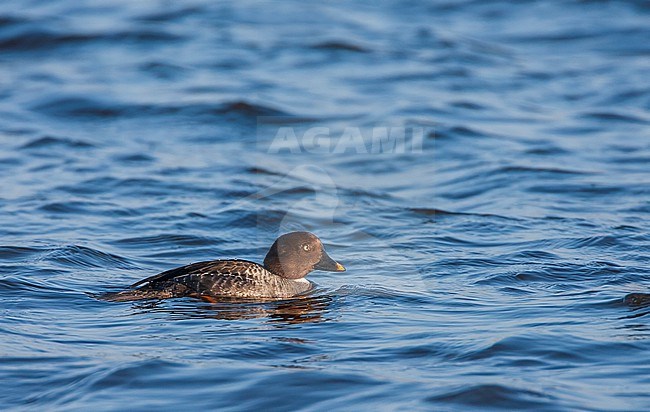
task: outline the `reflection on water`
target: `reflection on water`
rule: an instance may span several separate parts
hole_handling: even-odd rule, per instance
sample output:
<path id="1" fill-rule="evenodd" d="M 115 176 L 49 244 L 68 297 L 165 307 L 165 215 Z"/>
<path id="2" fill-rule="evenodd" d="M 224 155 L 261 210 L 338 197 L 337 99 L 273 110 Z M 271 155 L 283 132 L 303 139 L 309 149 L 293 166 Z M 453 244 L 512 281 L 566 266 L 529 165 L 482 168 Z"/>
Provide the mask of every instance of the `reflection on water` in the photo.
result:
<path id="1" fill-rule="evenodd" d="M 328 314 L 333 297 L 326 295 L 310 295 L 291 299 L 262 301 L 258 300 L 224 299 L 217 303 L 203 304 L 193 300 L 189 302 L 185 300 L 160 301 L 132 304 L 136 314 L 144 315 L 150 312 L 164 313 L 169 314 L 171 319 L 188 319 L 197 318 L 227 320 L 264 319 L 269 323 L 286 324 L 314 323 L 327 321 L 331 319 Z"/>

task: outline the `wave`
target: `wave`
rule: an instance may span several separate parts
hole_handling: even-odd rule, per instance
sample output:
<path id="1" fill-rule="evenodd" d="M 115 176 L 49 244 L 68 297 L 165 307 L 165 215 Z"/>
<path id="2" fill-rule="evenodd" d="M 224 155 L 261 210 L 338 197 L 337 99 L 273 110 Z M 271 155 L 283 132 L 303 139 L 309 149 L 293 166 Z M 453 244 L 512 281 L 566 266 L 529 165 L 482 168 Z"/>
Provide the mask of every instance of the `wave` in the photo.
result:
<path id="1" fill-rule="evenodd" d="M 80 268 L 103 268 L 126 269 L 128 270 L 141 268 L 133 263 L 127 258 L 116 254 L 104 252 L 93 248 L 77 245 L 68 245 L 47 250 L 38 258 L 40 260 L 58 264 L 67 267 Z"/>
<path id="2" fill-rule="evenodd" d="M 91 143 L 83 140 L 76 140 L 72 139 L 53 136 L 44 136 L 31 140 L 28 142 L 21 146 L 21 148 L 26 149 L 48 148 L 56 146 L 67 148 L 75 149 L 80 148 L 91 148 L 95 146 Z"/>
<path id="3" fill-rule="evenodd" d="M 518 410 L 529 408 L 536 410 L 556 410 L 557 406 L 553 397 L 543 393 L 524 388 L 507 385 L 489 384 L 480 384 L 456 389 L 445 392 L 438 395 L 428 397 L 427 401 L 438 404 L 441 403 L 451 403 L 459 405 L 472 406 L 481 408 L 489 404 L 489 408 L 500 408 Z"/>
<path id="4" fill-rule="evenodd" d="M 239 100 L 222 102 L 213 104 L 206 103 L 182 104 L 124 103 L 103 101 L 96 98 L 77 96 L 61 97 L 42 97 L 40 102 L 32 106 L 32 110 L 51 116 L 84 119 L 96 119 L 152 117 L 168 116 L 209 117 L 224 118 L 230 116 L 236 116 L 245 119 L 255 120 L 259 117 L 277 118 L 276 122 L 284 121 L 291 122 L 313 121 L 309 119 L 303 119 L 290 113 L 266 105 Z"/>

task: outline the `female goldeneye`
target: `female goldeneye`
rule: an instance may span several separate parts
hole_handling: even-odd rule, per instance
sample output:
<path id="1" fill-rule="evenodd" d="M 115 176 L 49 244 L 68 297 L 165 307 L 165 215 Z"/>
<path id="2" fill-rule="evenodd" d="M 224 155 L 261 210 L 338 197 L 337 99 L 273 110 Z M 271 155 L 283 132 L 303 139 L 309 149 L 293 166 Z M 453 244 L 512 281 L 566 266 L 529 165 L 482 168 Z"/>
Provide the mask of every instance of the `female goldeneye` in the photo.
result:
<path id="1" fill-rule="evenodd" d="M 308 232 L 292 232 L 280 236 L 273 244 L 265 257 L 263 265 L 244 260 L 218 260 L 195 263 L 163 272 L 157 275 L 138 281 L 127 290 L 99 295 L 100 299 L 112 301 L 128 301 L 148 299 L 161 299 L 190 296 L 212 302 L 217 302 L 220 297 L 253 298 L 288 298 L 308 292 L 313 287 L 313 283 L 303 278 L 313 270 L 342 272 L 346 269 L 330 257 L 325 251 L 319 238 Z"/>

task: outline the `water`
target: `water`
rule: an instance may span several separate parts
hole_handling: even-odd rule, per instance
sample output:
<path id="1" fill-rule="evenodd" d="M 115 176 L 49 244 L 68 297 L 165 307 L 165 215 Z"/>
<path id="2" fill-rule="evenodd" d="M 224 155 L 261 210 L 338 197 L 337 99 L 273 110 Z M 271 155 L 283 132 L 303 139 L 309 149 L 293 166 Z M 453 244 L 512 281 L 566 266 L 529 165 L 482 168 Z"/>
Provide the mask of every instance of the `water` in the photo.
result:
<path id="1" fill-rule="evenodd" d="M 649 375 L 650 326 L 647 307 L 625 305 L 626 293 L 649 293 L 650 91 L 648 87 L 650 20 L 646 1 L 443 2 L 340 2 L 314 3 L 115 1 L 108 3 L 66 1 L 4 1 L 0 7 L 0 304 L 2 409 L 83 410 L 153 409 L 302 410 L 650 410 Z M 117 290 L 154 273 L 194 261 L 230 257 L 260 261 L 277 234 L 298 229 L 311 230 L 323 239 L 331 256 L 348 266 L 346 274 L 315 272 L 309 277 L 319 288 L 307 298 L 275 302 L 207 303 L 187 299 L 119 304 L 97 301 L 89 294 Z M 363 154 L 360 147 L 340 153 L 269 149 L 281 127 L 299 136 L 323 126 L 335 141 L 351 128 L 366 131 L 385 126 L 424 131 L 421 151 L 408 139 L 406 149 Z"/>

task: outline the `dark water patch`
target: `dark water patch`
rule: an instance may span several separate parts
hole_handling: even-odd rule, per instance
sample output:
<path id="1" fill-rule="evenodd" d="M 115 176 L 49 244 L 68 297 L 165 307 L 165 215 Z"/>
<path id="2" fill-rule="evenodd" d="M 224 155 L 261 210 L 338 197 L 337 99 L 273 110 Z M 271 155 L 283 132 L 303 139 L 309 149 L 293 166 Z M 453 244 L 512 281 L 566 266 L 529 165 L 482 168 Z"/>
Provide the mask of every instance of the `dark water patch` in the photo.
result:
<path id="1" fill-rule="evenodd" d="M 535 155 L 551 156 L 562 155 L 569 152 L 557 146 L 545 146 L 543 147 L 532 148 L 526 150 L 525 153 Z"/>
<path id="2" fill-rule="evenodd" d="M 309 47 L 316 50 L 337 51 L 359 53 L 369 53 L 372 51 L 370 49 L 356 44 L 345 41 L 330 40 L 317 43 Z"/>
<path id="3" fill-rule="evenodd" d="M 106 43 L 115 45 L 134 44 L 168 43 L 182 40 L 184 37 L 167 32 L 146 30 L 111 33 L 88 33 L 58 32 L 41 28 L 31 27 L 27 27 L 19 33 L 0 35 L 0 50 L 7 52 L 20 52 L 51 51 L 57 48 Z"/>
<path id="4" fill-rule="evenodd" d="M 449 69 L 449 70 L 434 72 L 430 71 L 418 72 L 414 72 L 410 71 L 387 76 L 377 79 L 372 79 L 371 83 L 380 82 L 390 83 L 393 84 L 399 82 L 407 83 L 418 82 L 424 83 L 433 81 L 440 77 L 459 78 L 467 78 L 468 76 L 466 71 L 458 69 Z M 443 108 L 434 108 L 438 111 L 443 112 Z"/>
<path id="5" fill-rule="evenodd" d="M 625 164 L 636 163 L 640 165 L 650 165 L 650 155 L 646 155 L 632 156 L 628 155 L 626 156 L 613 156 L 608 160 L 612 163 Z M 646 190 L 644 188 L 640 190 Z"/>
<path id="6" fill-rule="evenodd" d="M 208 215 L 200 213 L 194 212 L 190 212 L 185 215 L 189 218 L 205 219 L 209 217 Z"/>
<path id="7" fill-rule="evenodd" d="M 632 312 L 631 314 L 621 317 L 620 320 L 635 319 L 644 317 L 650 315 L 650 310 L 645 310 L 646 306 L 637 307 L 631 308 Z M 635 333 L 634 336 L 639 338 L 644 339 L 650 338 L 650 333 L 648 333 L 648 329 L 646 325 L 636 325 L 635 330 L 635 332 L 640 332 L 638 331 L 645 332 L 644 334 Z"/>
<path id="8" fill-rule="evenodd" d="M 38 291 L 48 291 L 53 292 L 52 288 L 42 281 L 36 280 L 28 280 L 11 276 L 0 278 L 0 290 L 9 293 L 15 294 L 21 291 L 31 292 Z"/>
<path id="9" fill-rule="evenodd" d="M 100 118 L 111 117 L 115 117 L 120 115 L 127 110 L 114 105 L 101 104 L 100 102 L 87 99 L 77 98 L 68 98 L 66 99 L 58 99 L 37 105 L 33 109 L 53 116 L 86 117 L 96 117 Z"/>
<path id="10" fill-rule="evenodd" d="M 470 247 L 493 247 L 506 246 L 512 243 L 506 242 L 499 242 L 495 243 L 493 242 L 479 241 L 468 238 L 462 238 L 458 236 L 451 236 L 446 235 L 435 237 L 436 243 L 443 245 Z"/>
<path id="11" fill-rule="evenodd" d="M 508 190 L 529 181 L 531 186 L 526 186 L 527 191 L 544 193 L 569 192 L 586 196 L 597 194 L 607 195 L 624 189 L 610 184 L 605 185 L 601 183 L 587 183 L 583 184 L 567 182 L 567 176 L 578 176 L 591 174 L 593 172 L 566 168 L 546 167 L 534 167 L 515 165 L 507 165 L 489 168 L 480 165 L 467 165 L 463 174 L 455 173 L 453 177 L 446 179 L 445 184 L 440 186 L 439 196 L 453 200 L 461 200 L 483 196 L 491 192 L 502 193 L 502 197 L 507 195 Z M 550 181 L 543 185 L 537 184 L 542 179 Z M 562 180 L 561 184 L 555 182 Z M 519 179 L 514 179 L 515 175 Z"/>
<path id="12" fill-rule="evenodd" d="M 163 178 L 164 173 L 159 173 L 156 175 L 147 175 L 152 177 L 130 177 L 124 178 L 109 176 L 100 176 L 71 185 L 65 185 L 55 188 L 60 192 L 79 196 L 96 195 L 110 193 L 126 196 L 151 196 L 167 199 L 171 202 L 174 202 L 174 196 L 193 194 L 206 193 L 218 194 L 219 192 L 212 189 L 195 184 L 189 187 L 181 181 L 173 182 Z M 141 209 L 147 209 L 145 204 Z"/>
<path id="13" fill-rule="evenodd" d="M 196 6 L 183 6 L 169 10 L 164 10 L 151 13 L 145 14 L 136 18 L 139 21 L 157 23 L 164 23 L 178 21 L 185 19 L 185 18 L 193 16 L 205 11 L 204 7 Z"/>
<path id="14" fill-rule="evenodd" d="M 163 233 L 156 235 L 142 236 L 119 239 L 112 242 L 112 244 L 123 248 L 136 249 L 155 249 L 166 246 L 170 247 L 185 246 L 206 246 L 220 243 L 219 239 L 173 233 Z"/>
<path id="15" fill-rule="evenodd" d="M 625 191 L 625 188 L 620 186 L 610 184 L 596 183 L 586 184 L 566 183 L 559 185 L 550 183 L 545 185 L 533 185 L 527 188 L 528 191 L 535 193 L 558 194 L 565 194 L 570 193 L 575 196 L 580 197 L 593 197 L 597 196 L 604 197 Z"/>
<path id="16" fill-rule="evenodd" d="M 497 258 L 509 259 L 512 261 L 526 261 L 535 260 L 545 262 L 556 260 L 560 258 L 557 254 L 542 250 L 522 250 Z"/>
<path id="17" fill-rule="evenodd" d="M 626 212 L 635 214 L 650 214 L 650 203 L 647 203 L 639 205 L 623 209 Z"/>
<path id="18" fill-rule="evenodd" d="M 406 292 L 398 289 L 390 289 L 379 286 L 374 286 L 364 285 L 366 286 L 342 287 L 333 292 L 333 295 L 341 297 L 350 297 L 359 299 L 361 301 L 370 301 L 385 304 L 392 305 L 399 302 L 420 305 L 428 305 L 433 303 L 433 299 L 428 296 L 410 292 Z"/>
<path id="19" fill-rule="evenodd" d="M 552 126 L 547 129 L 549 133 L 574 137 L 579 136 L 584 136 L 601 133 L 602 131 L 602 127 L 597 125 L 589 124 L 591 125 L 581 125 L 559 126 Z"/>
<path id="20" fill-rule="evenodd" d="M 218 107 L 214 109 L 214 112 L 220 114 L 229 114 L 252 118 L 255 117 L 274 117 L 272 116 L 288 117 L 289 113 L 280 110 L 275 108 L 245 101 L 232 101 L 223 103 Z"/>
<path id="21" fill-rule="evenodd" d="M 38 256 L 38 254 L 42 252 L 43 248 L 30 247 L 14 246 L 0 246 L 0 258 L 3 263 L 10 262 L 16 262 L 20 261 L 29 260 L 29 258 Z"/>
<path id="22" fill-rule="evenodd" d="M 615 229 L 613 230 L 620 231 L 638 233 L 639 233 L 643 230 L 640 227 L 632 225 L 624 224 L 626 225 L 620 225 L 612 228 Z M 650 240 L 649 235 L 641 234 L 642 239 L 646 240 Z M 633 236 L 634 240 L 635 239 L 637 238 Z"/>
<path id="23" fill-rule="evenodd" d="M 149 105 L 136 105 L 122 104 L 81 97 L 70 97 L 45 99 L 46 100 L 32 107 L 33 110 L 53 117 L 64 117 L 86 119 L 108 119 L 120 117 L 148 116 L 157 115 L 168 115 L 179 112 L 179 108 L 171 106 Z"/>
<path id="24" fill-rule="evenodd" d="M 650 102 L 647 102 L 647 96 L 650 95 L 650 90 L 646 88 L 633 87 L 629 89 L 617 92 L 612 96 L 603 101 L 602 104 L 605 106 L 620 104 L 624 103 L 635 104 L 642 107 L 645 103 L 645 109 L 650 108 Z"/>
<path id="25" fill-rule="evenodd" d="M 114 160 L 121 164 L 127 163 L 138 164 L 142 164 L 153 163 L 156 159 L 155 157 L 147 154 L 141 153 L 135 154 L 127 154 L 114 156 Z"/>
<path id="26" fill-rule="evenodd" d="M 348 393 L 350 389 L 357 393 L 371 387 L 377 387 L 383 383 L 379 379 L 352 372 L 329 372 L 315 374 L 308 370 L 292 369 L 276 372 L 284 377 L 284 383 L 297 395 L 289 399 L 272 390 L 273 377 L 265 374 L 245 388 L 237 389 L 234 394 L 240 401 L 238 406 L 247 409 L 263 409 L 272 408 L 280 404 L 289 409 L 297 409 L 309 402 L 316 405 L 335 399 L 340 395 Z M 246 394 L 252 392 L 259 394 L 259 396 L 252 398 Z"/>
<path id="27" fill-rule="evenodd" d="M 284 173 L 257 166 L 253 166 L 255 167 L 250 167 L 245 170 L 249 174 L 257 175 L 258 174 L 262 175 L 275 176 L 285 177 Z"/>
<path id="28" fill-rule="evenodd" d="M 488 108 L 487 107 L 481 104 L 474 102 L 465 100 L 462 100 L 458 101 L 454 101 L 450 104 L 454 107 L 462 109 L 477 111 L 485 110 Z"/>
<path id="29" fill-rule="evenodd" d="M 73 362 L 79 359 L 75 357 L 57 356 L 32 356 L 28 357 L 20 356 L 10 356 L 3 358 L 3 363 L 7 366 L 14 366 L 21 367 L 27 362 Z"/>
<path id="30" fill-rule="evenodd" d="M 509 271 L 485 276 L 475 282 L 479 284 L 494 285 L 511 285 L 521 282 L 525 284 L 536 283 L 541 283 L 545 286 L 562 291 L 580 289 L 579 281 L 588 282 L 596 282 L 600 284 L 607 284 L 616 283 L 617 277 L 624 273 L 625 269 L 617 265 L 605 262 L 591 262 L 587 264 L 578 264 L 554 260 L 540 260 L 531 263 L 529 259 L 518 260 L 507 260 L 507 262 L 517 266 Z"/>
<path id="31" fill-rule="evenodd" d="M 425 267 L 421 270 L 425 273 L 425 277 L 431 277 L 436 278 L 441 270 L 445 273 L 451 269 L 457 274 L 473 273 L 477 270 L 487 271 L 492 267 L 503 267 L 504 262 L 496 258 L 484 257 L 479 257 L 477 258 L 468 258 L 442 259 Z M 485 278 L 480 281 L 484 281 L 490 277 L 486 276 Z"/>
<path id="32" fill-rule="evenodd" d="M 457 345 L 445 343 L 429 344 L 414 343 L 408 344 L 398 347 L 388 345 L 361 350 L 339 356 L 337 360 L 341 362 L 368 363 L 389 363 L 398 356 L 401 359 L 406 363 L 414 361 L 419 361 L 428 363 L 448 361 L 462 352 L 462 348 Z M 427 340 L 427 336 L 421 335 L 411 335 L 403 339 L 407 342 L 419 342 Z"/>
<path id="33" fill-rule="evenodd" d="M 578 44 L 591 44 L 593 40 L 606 40 L 619 38 L 621 39 L 631 35 L 633 36 L 639 33 L 638 29 L 633 27 L 622 29 L 618 28 L 605 32 L 596 28 L 580 29 L 571 27 L 553 32 L 546 32 L 542 34 L 525 35 L 519 34 L 514 38 L 508 39 L 511 41 L 536 43 L 543 44 L 564 43 L 573 45 Z"/>
<path id="34" fill-rule="evenodd" d="M 411 211 L 420 214 L 427 216 L 434 216 L 439 215 L 443 216 L 447 215 L 451 216 L 458 215 L 462 215 L 462 213 L 445 211 L 445 210 L 433 208 L 412 208 Z"/>
<path id="35" fill-rule="evenodd" d="M 40 311 L 40 306 L 46 306 L 48 311 L 67 311 L 72 306 L 79 306 L 71 302 L 82 295 L 79 291 L 73 289 L 73 282 L 60 280 L 70 273 L 61 269 L 41 268 L 31 263 L 12 266 L 2 268 L 8 274 L 0 278 L 0 291 L 9 297 L 6 301 L 8 311 L 7 316 L 14 317 L 19 325 L 26 311 Z M 19 331 L 12 334 L 20 335 Z"/>
<path id="36" fill-rule="evenodd" d="M 590 113 L 585 113 L 580 117 L 587 119 L 591 119 L 608 122 L 621 122 L 626 123 L 645 124 L 649 123 L 647 119 L 642 118 L 628 114 L 624 114 L 612 112 L 592 112 Z"/>
<path id="37" fill-rule="evenodd" d="M 9 168 L 21 165 L 24 162 L 20 159 L 11 157 L 13 158 L 0 158 L 0 167 L 5 168 Z"/>
<path id="38" fill-rule="evenodd" d="M 25 127 L 12 127 L 9 125 L 3 125 L 1 131 L 3 135 L 1 137 L 18 136 L 33 136 L 38 134 L 38 130 L 33 128 Z"/>
<path id="39" fill-rule="evenodd" d="M 122 388 L 131 385 L 142 390 L 167 380 L 169 372 L 181 368 L 180 364 L 158 360 L 135 361 L 124 364 L 118 363 L 106 368 L 94 368 L 86 363 L 70 360 L 51 360 L 47 359 L 38 363 L 42 368 L 40 373 L 33 373 L 21 377 L 31 382 L 33 386 L 43 386 L 48 389 L 41 391 L 33 391 L 23 394 L 22 402 L 35 406 L 46 404 L 53 404 L 59 407 L 70 407 L 77 404 L 81 399 L 86 398 L 81 393 L 96 392 L 100 393 L 110 388 Z M 148 380 L 135 377 L 135 371 L 139 368 L 147 371 L 150 377 Z M 52 365 L 65 364 L 64 370 L 58 374 L 51 374 Z M 12 375 L 17 378 L 21 374 L 17 371 L 12 371 Z"/>
<path id="40" fill-rule="evenodd" d="M 258 117 L 275 117 L 289 121 L 295 117 L 288 113 L 274 108 L 242 101 L 227 102 L 219 104 L 197 104 L 188 105 L 166 104 L 135 104 L 110 102 L 82 97 L 71 97 L 61 98 L 57 97 L 53 99 L 43 99 L 44 101 L 33 106 L 33 110 L 50 116 L 75 118 L 91 120 L 98 119 L 150 117 L 169 116 L 173 115 L 190 117 L 197 116 L 224 118 L 235 116 L 254 120 Z M 294 121 L 310 121 L 304 119 Z"/>
<path id="41" fill-rule="evenodd" d="M 18 16 L 12 15 L 0 15 L 0 27 L 1 29 L 5 29 L 15 25 L 23 24 L 29 20 L 26 19 Z"/>
<path id="42" fill-rule="evenodd" d="M 21 33 L 10 35 L 6 34 L 0 37 L 0 50 L 6 51 L 31 51 L 40 49 L 57 47 L 64 44 L 71 45 L 77 43 L 96 41 L 99 37 L 87 34 L 62 34 L 34 28 L 29 30 L 25 30 Z"/>
<path id="43" fill-rule="evenodd" d="M 92 383 L 92 386 L 97 389 L 101 389 L 117 387 L 149 387 L 156 384 L 154 381 L 160 379 L 160 375 L 164 375 L 171 370 L 182 367 L 180 364 L 158 359 L 153 359 L 149 360 L 145 360 L 125 366 L 117 366 L 96 377 Z M 154 379 L 141 379 L 147 375 L 154 376 Z M 141 371 L 147 371 L 144 376 Z"/>
<path id="44" fill-rule="evenodd" d="M 139 267 L 133 264 L 126 258 L 115 254 L 103 252 L 99 250 L 88 247 L 77 245 L 69 245 L 50 250 L 43 256 L 39 259 L 46 261 L 55 263 L 62 266 L 80 269 L 85 268 L 104 268 L 127 269 L 138 269 Z"/>
<path id="45" fill-rule="evenodd" d="M 524 335 L 504 338 L 495 343 L 471 353 L 466 360 L 501 359 L 507 362 L 510 358 L 517 357 L 517 354 L 521 354 L 528 358 L 546 362 L 546 369 L 566 368 L 570 364 L 579 364 L 600 363 L 615 346 L 619 353 L 632 352 L 639 348 L 635 343 L 619 342 L 603 343 L 590 341 L 570 335 L 562 336 L 539 336 Z M 544 347 L 533 344 L 535 340 L 549 342 L 548 346 Z M 574 351 L 574 347 L 581 347 L 588 348 L 588 351 Z M 562 342 L 562 346 L 549 344 L 552 342 Z"/>
<path id="46" fill-rule="evenodd" d="M 598 235 L 596 236 L 592 236 L 581 238 L 565 238 L 553 239 L 549 241 L 556 247 L 571 248 L 577 249 L 590 247 L 603 248 L 612 248 L 626 245 L 623 237 L 618 236 L 608 235 Z"/>
<path id="47" fill-rule="evenodd" d="M 124 208 L 110 203 L 93 201 L 94 202 L 70 201 L 65 202 L 53 202 L 40 206 L 39 209 L 49 214 L 64 215 L 76 215 L 80 216 L 87 215 L 113 216 L 118 217 L 124 217 L 135 216 L 139 214 L 139 211 Z"/>
<path id="48" fill-rule="evenodd" d="M 486 213 L 459 212 L 453 212 L 440 209 L 432 208 L 411 208 L 410 210 L 418 214 L 421 214 L 427 216 L 442 216 L 440 217 L 449 216 L 471 216 L 491 218 L 506 219 L 510 220 L 515 218 Z"/>
<path id="49" fill-rule="evenodd" d="M 473 128 L 466 126 L 446 126 L 438 125 L 433 133 L 430 134 L 429 137 L 437 139 L 444 138 L 451 138 L 459 136 L 462 137 L 483 137 L 487 135 Z"/>
<path id="50" fill-rule="evenodd" d="M 427 401 L 436 404 L 442 403 L 447 404 L 449 403 L 459 405 L 493 409 L 517 409 L 528 408 L 536 410 L 555 410 L 549 403 L 553 399 L 546 394 L 525 389 L 511 386 L 488 384 L 483 384 L 454 390 L 427 398 Z"/>
<path id="51" fill-rule="evenodd" d="M 585 171 L 567 169 L 559 168 L 545 168 L 541 167 L 519 166 L 511 165 L 513 166 L 505 166 L 498 169 L 493 172 L 496 173 L 515 174 L 520 173 L 524 174 L 529 173 L 544 174 L 553 175 L 574 175 L 593 174 Z"/>
<path id="52" fill-rule="evenodd" d="M 69 148 L 73 149 L 78 148 L 91 148 L 95 146 L 88 142 L 81 140 L 75 140 L 71 139 L 52 136 L 44 136 L 25 143 L 22 147 L 24 149 L 50 148 L 54 146 L 59 146 L 63 148 Z"/>
<path id="53" fill-rule="evenodd" d="M 312 187 L 304 186 L 294 186 L 282 191 L 283 195 L 300 197 L 305 196 L 309 196 L 317 194 L 316 190 Z"/>
<path id="54" fill-rule="evenodd" d="M 97 177 L 83 181 L 77 184 L 60 186 L 56 189 L 69 194 L 82 195 L 90 195 L 108 192 L 120 184 L 120 180 L 112 177 L 103 176 L 105 177 Z"/>

